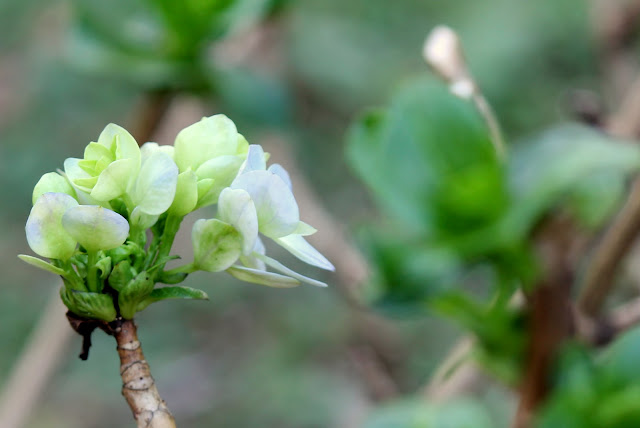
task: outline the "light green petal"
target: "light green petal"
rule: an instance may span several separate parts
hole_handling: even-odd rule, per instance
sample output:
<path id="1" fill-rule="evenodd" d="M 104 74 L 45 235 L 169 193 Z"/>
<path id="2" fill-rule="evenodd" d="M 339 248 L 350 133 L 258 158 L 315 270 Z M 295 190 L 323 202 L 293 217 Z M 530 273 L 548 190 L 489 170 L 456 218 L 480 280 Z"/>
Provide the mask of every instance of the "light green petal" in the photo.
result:
<path id="1" fill-rule="evenodd" d="M 208 160 L 218 156 L 236 154 L 238 147 L 238 137 L 237 130 L 234 123 L 224 115 L 219 114 L 208 118 L 204 118 L 200 121 L 182 130 L 177 136 L 175 142 L 175 160 L 181 172 L 190 167 L 195 171 L 203 163 Z"/>
<path id="2" fill-rule="evenodd" d="M 290 235 L 283 237 L 274 239 L 274 241 L 283 247 L 299 259 L 311 265 L 327 270 L 334 271 L 335 269 L 333 265 L 319 252 L 312 246 L 300 235 Z"/>
<path id="3" fill-rule="evenodd" d="M 53 273 L 57 275 L 64 275 L 65 271 L 41 259 L 28 255 L 21 254 L 17 257 L 25 262 L 33 266 Z"/>
<path id="4" fill-rule="evenodd" d="M 109 149 L 104 145 L 95 142 L 91 142 L 86 146 L 84 153 L 84 160 L 98 160 L 105 157 L 114 162 L 115 158 Z"/>
<path id="5" fill-rule="evenodd" d="M 212 179 L 203 179 L 198 181 L 197 186 L 198 198 L 198 202 L 196 208 L 199 208 L 216 203 L 218 199 L 213 191 L 213 187 L 216 181 Z"/>
<path id="6" fill-rule="evenodd" d="M 140 207 L 136 207 L 132 212 L 130 218 L 131 225 L 135 225 L 140 229 L 145 229 L 149 228 L 154 225 L 157 221 L 160 215 L 154 215 L 148 214 L 141 210 Z"/>
<path id="7" fill-rule="evenodd" d="M 298 280 L 290 277 L 270 272 L 237 266 L 231 266 L 226 271 L 227 273 L 240 280 L 247 282 L 278 288 L 290 288 L 295 287 L 301 284 Z"/>
<path id="8" fill-rule="evenodd" d="M 189 168 L 178 175 L 175 197 L 169 210 L 170 214 L 180 217 L 184 216 L 194 210 L 198 201 L 198 180 L 196 174 Z"/>
<path id="9" fill-rule="evenodd" d="M 72 158 L 67 158 L 64 162 L 64 171 L 71 183 L 79 189 L 87 193 L 91 191 L 91 187 L 87 187 L 76 183 L 77 180 L 86 179 L 91 177 L 88 173 L 80 168 L 79 163 L 82 159 Z"/>
<path id="10" fill-rule="evenodd" d="M 221 192 L 218 204 L 218 214 L 221 220 L 234 226 L 240 233 L 243 239 L 243 254 L 247 255 L 251 253 L 255 245 L 258 234 L 258 220 L 255 206 L 249 194 L 245 191 L 241 189 L 236 189 L 226 188 Z"/>
<path id="11" fill-rule="evenodd" d="M 222 190 L 230 185 L 236 177 L 245 157 L 238 155 L 225 155 L 216 157 L 205 162 L 195 171 L 199 179 L 213 179 L 215 182 L 207 197 L 217 200 Z"/>
<path id="12" fill-rule="evenodd" d="M 96 170 L 97 160 L 91 160 L 83 159 L 78 162 L 78 166 L 90 176 L 93 176 L 97 174 Z"/>
<path id="13" fill-rule="evenodd" d="M 260 259 L 264 261 L 266 265 L 286 275 L 296 279 L 302 282 L 321 287 L 327 287 L 326 283 L 310 278 L 300 274 L 290 269 L 283 265 L 279 262 L 267 256 L 263 255 L 256 254 L 255 256 Z"/>
<path id="14" fill-rule="evenodd" d="M 128 191 L 130 185 L 135 178 L 138 172 L 138 167 L 133 159 L 121 159 L 110 164 L 99 176 L 97 182 L 90 193 L 91 197 L 99 201 L 108 201 L 116 198 L 122 195 Z"/>
<path id="15" fill-rule="evenodd" d="M 242 247 L 242 238 L 239 232 L 232 226 L 216 219 L 205 220 L 201 219 L 195 222 L 192 231 L 192 238 L 194 253 L 194 267 L 197 269 L 212 272 L 216 272 L 225 270 L 231 266 L 237 260 L 241 253 Z"/>
<path id="16" fill-rule="evenodd" d="M 62 217 L 70 208 L 78 206 L 78 202 L 69 195 L 62 193 L 45 193 L 38 198 L 31 211 L 26 224 L 26 235 L 29 246 L 35 253 L 41 256 L 54 259 L 67 260 L 73 255 L 76 246 L 76 242 L 65 230 L 62 225 Z"/>
<path id="17" fill-rule="evenodd" d="M 62 217 L 62 224 L 67 233 L 83 246 L 88 251 L 94 252 L 100 250 L 108 250 L 119 246 L 124 243 L 128 235 L 129 229 L 129 224 L 125 218 L 111 210 L 98 206 L 92 206 L 82 205 L 68 209 Z"/>
<path id="18" fill-rule="evenodd" d="M 151 215 L 159 215 L 166 211 L 171 205 L 175 197 L 178 174 L 178 169 L 173 160 L 167 155 L 157 150 L 147 158 L 143 163 L 140 172 L 131 192 L 131 198 L 135 206 L 144 212 Z"/>
<path id="19" fill-rule="evenodd" d="M 43 175 L 37 183 L 34 188 L 32 196 L 32 204 L 35 204 L 38 198 L 45 193 L 62 193 L 67 194 L 75 199 L 76 197 L 76 192 L 66 178 L 59 174 L 54 172 L 50 172 Z"/>
<path id="20" fill-rule="evenodd" d="M 297 204 L 291 190 L 281 178 L 267 171 L 250 171 L 237 177 L 231 185 L 232 189 L 244 189 L 249 193 L 256 207 L 260 232 L 269 237 L 274 238 L 290 235 L 297 228 L 299 221 L 299 213 Z"/>
<path id="21" fill-rule="evenodd" d="M 139 166 L 141 157 L 139 146 L 131 134 L 125 129 L 115 124 L 109 123 L 104 129 L 100 135 L 98 141 L 99 144 L 105 146 L 111 153 L 115 155 L 115 160 L 126 159 L 131 159 Z"/>

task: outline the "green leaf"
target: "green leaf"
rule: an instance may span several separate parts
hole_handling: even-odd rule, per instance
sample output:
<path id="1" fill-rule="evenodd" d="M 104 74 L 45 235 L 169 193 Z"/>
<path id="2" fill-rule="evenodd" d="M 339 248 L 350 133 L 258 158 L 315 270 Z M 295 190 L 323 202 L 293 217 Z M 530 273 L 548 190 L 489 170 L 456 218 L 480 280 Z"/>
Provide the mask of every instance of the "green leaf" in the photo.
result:
<path id="1" fill-rule="evenodd" d="M 622 181 L 632 173 L 640 169 L 640 149 L 637 145 L 624 143 L 596 130 L 575 124 L 565 124 L 551 129 L 543 134 L 515 147 L 509 161 L 509 184 L 513 198 L 512 209 L 508 217 L 510 235 L 523 236 L 535 225 L 541 216 L 573 195 L 588 202 L 579 208 L 582 219 L 600 218 L 604 215 L 600 211 L 605 208 L 605 215 L 612 212 L 611 206 L 616 204 L 620 192 L 619 185 L 614 184 L 610 189 L 611 194 L 602 200 L 600 205 L 596 202 L 603 193 L 602 185 L 592 181 L 599 177 L 603 177 L 614 182 Z"/>
<path id="2" fill-rule="evenodd" d="M 123 290 L 128 283 L 133 279 L 136 274 L 135 270 L 131 266 L 130 262 L 127 260 L 123 260 L 116 265 L 109 276 L 108 281 L 110 286 L 115 290 L 119 292 Z"/>
<path id="3" fill-rule="evenodd" d="M 102 257 L 95 265 L 97 269 L 101 272 L 100 277 L 101 281 L 102 280 L 106 279 L 109 275 L 110 274 L 112 265 L 111 264 L 111 258 L 109 257 Z"/>
<path id="4" fill-rule="evenodd" d="M 138 304 L 137 311 L 141 311 L 142 310 L 152 303 L 169 299 L 184 299 L 205 300 L 209 300 L 208 296 L 204 291 L 188 287 L 176 286 L 168 287 L 157 288 L 152 291 L 149 296 Z"/>
<path id="5" fill-rule="evenodd" d="M 19 254 L 18 258 L 31 265 L 36 267 L 53 273 L 57 275 L 64 275 L 65 271 L 41 259 L 29 255 Z"/>
<path id="6" fill-rule="evenodd" d="M 118 294 L 118 302 L 121 316 L 126 319 L 132 319 L 136 313 L 139 303 L 145 299 L 152 291 L 154 286 L 154 282 L 147 272 L 141 272 L 122 289 Z"/>
<path id="7" fill-rule="evenodd" d="M 73 313 L 82 317 L 92 319 L 96 319 L 109 322 L 115 320 L 116 316 L 116 311 L 111 296 L 104 294 L 89 292 L 83 292 L 62 288 L 60 294 L 64 303 L 69 309 Z"/>
<path id="8" fill-rule="evenodd" d="M 507 196 L 503 180 L 503 172 L 484 123 L 471 104 L 450 94 L 446 87 L 426 80 L 417 80 L 406 85 L 395 95 L 388 110 L 378 110 L 370 112 L 352 126 L 349 132 L 347 153 L 351 164 L 373 193 L 379 205 L 387 212 L 415 230 L 446 236 L 464 234 L 494 222 L 506 208 Z"/>

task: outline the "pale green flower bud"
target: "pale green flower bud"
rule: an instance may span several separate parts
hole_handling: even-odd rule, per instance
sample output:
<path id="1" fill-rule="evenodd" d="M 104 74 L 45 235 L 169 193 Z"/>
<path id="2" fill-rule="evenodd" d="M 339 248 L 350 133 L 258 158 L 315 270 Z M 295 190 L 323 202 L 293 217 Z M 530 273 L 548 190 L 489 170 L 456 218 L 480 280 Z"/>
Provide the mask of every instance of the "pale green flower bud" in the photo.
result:
<path id="1" fill-rule="evenodd" d="M 213 272 L 217 272 L 222 271 L 228 268 L 237 260 L 242 251 L 242 247 L 243 239 L 240 233 L 231 225 L 216 219 L 201 219 L 195 222 L 192 231 L 192 239 L 194 254 L 194 260 L 193 265 L 195 269 Z"/>
<path id="2" fill-rule="evenodd" d="M 63 193 L 77 199 L 76 192 L 68 181 L 67 178 L 55 172 L 50 172 L 43 175 L 35 186 L 32 195 L 32 204 L 35 204 L 38 198 L 45 193 Z"/>
<path id="3" fill-rule="evenodd" d="M 63 215 L 61 221 L 66 232 L 89 252 L 95 252 L 101 250 L 107 250 L 115 248 L 123 244 L 128 236 L 129 230 L 129 224 L 125 218 L 111 210 L 98 206 L 79 205 L 69 208 Z"/>
<path id="4" fill-rule="evenodd" d="M 198 208 L 216 203 L 222 189 L 229 186 L 237 175 L 238 171 L 245 160 L 248 147 L 246 139 L 238 133 L 234 123 L 224 115 L 216 115 L 202 120 L 182 130 L 176 138 L 174 158 L 181 172 L 186 172 L 189 168 L 196 174 L 198 181 Z"/>
<path id="5" fill-rule="evenodd" d="M 108 124 L 98 138 L 98 142 L 92 142 L 85 148 L 84 159 L 69 158 L 65 162 L 65 172 L 74 185 L 91 196 L 95 200 L 105 202 L 123 195 L 131 188 L 139 172 L 141 160 L 140 150 L 134 138 L 124 129 L 114 124 Z"/>
<path id="6" fill-rule="evenodd" d="M 67 260 L 73 255 L 76 247 L 77 241 L 71 237 L 62 225 L 62 219 L 64 214 L 71 208 L 78 206 L 78 202 L 69 195 L 62 193 L 45 193 L 38 198 L 31 211 L 26 224 L 26 235 L 29 246 L 38 255 L 52 259 Z"/>

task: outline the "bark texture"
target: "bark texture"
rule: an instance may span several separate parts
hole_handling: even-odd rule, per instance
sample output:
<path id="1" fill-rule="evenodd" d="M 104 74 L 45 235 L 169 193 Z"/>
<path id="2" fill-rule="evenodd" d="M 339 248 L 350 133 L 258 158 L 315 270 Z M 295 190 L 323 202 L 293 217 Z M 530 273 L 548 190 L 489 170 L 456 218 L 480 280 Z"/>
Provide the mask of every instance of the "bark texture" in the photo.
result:
<path id="1" fill-rule="evenodd" d="M 157 389 L 148 364 L 145 359 L 133 320 L 124 320 L 114 333 L 117 343 L 117 349 L 120 359 L 120 374 L 123 382 L 122 393 L 129 405 L 139 428 L 176 428 L 175 420 L 166 405 L 165 401 L 161 398 Z"/>

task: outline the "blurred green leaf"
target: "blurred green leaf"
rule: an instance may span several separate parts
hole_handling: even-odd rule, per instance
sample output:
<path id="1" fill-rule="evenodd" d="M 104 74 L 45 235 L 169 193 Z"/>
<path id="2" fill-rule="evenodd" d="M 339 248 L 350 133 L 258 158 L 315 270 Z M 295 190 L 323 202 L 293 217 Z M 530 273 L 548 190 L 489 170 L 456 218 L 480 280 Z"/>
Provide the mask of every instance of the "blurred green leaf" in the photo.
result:
<path id="1" fill-rule="evenodd" d="M 616 206 L 620 196 L 620 182 L 640 168 L 640 147 L 633 144 L 626 144 L 594 129 L 574 124 L 566 124 L 555 127 L 513 149 L 509 162 L 509 182 L 513 198 L 513 202 L 509 220 L 513 229 L 509 230 L 509 234 L 524 237 L 545 213 L 574 196 L 576 204 L 576 212 L 586 224 L 592 224 L 597 220 L 598 224 Z M 607 192 L 599 180 L 607 180 Z M 609 193 L 606 197 L 602 197 L 603 193 Z M 612 182 L 617 184 L 609 187 Z"/>
<path id="2" fill-rule="evenodd" d="M 444 85 L 423 79 L 414 81 L 404 86 L 395 94 L 387 111 L 372 111 L 354 124 L 348 134 L 348 158 L 355 170 L 370 188 L 380 206 L 392 215 L 407 223 L 415 229 L 439 237 L 455 236 L 485 227 L 495 221 L 508 205 L 507 193 L 503 181 L 503 171 L 488 135 L 485 125 L 471 104 L 452 95 Z"/>

